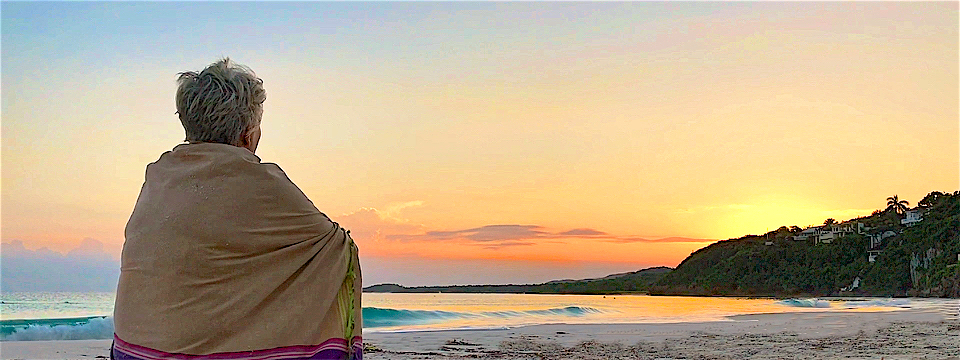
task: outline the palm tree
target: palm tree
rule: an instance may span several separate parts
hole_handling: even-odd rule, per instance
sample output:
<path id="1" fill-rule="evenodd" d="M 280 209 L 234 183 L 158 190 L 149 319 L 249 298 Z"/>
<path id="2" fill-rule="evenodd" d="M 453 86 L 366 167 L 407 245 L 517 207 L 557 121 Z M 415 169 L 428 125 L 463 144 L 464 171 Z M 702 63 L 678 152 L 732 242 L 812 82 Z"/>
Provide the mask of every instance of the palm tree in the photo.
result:
<path id="1" fill-rule="evenodd" d="M 892 210 L 896 213 L 901 215 L 905 213 L 909 209 L 909 205 L 908 201 L 904 200 L 899 200 L 897 195 L 887 198 L 887 210 Z"/>

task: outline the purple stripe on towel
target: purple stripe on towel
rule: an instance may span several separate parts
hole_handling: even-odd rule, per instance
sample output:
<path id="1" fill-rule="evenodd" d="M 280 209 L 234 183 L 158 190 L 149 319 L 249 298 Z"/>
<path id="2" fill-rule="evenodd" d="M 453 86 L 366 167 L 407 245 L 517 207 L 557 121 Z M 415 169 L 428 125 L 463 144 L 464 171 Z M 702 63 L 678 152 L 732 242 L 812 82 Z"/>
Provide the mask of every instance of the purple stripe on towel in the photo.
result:
<path id="1" fill-rule="evenodd" d="M 113 358 L 117 360 L 302 360 L 338 360 L 353 359 L 362 360 L 362 341 L 360 337 L 354 337 L 352 346 L 348 347 L 345 339 L 334 338 L 317 345 L 302 345 L 250 351 L 218 353 L 205 355 L 196 355 L 169 353 L 125 342 L 115 335 Z"/>

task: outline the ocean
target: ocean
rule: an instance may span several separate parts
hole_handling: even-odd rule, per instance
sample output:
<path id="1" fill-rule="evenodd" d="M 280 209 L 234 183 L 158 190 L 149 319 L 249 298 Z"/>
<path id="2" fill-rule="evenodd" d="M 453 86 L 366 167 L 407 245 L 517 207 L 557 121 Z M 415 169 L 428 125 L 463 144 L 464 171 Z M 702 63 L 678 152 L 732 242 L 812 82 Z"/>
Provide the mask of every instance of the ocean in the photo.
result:
<path id="1" fill-rule="evenodd" d="M 894 311 L 911 308 L 936 308 L 946 312 L 957 311 L 958 301 L 949 299 L 885 298 L 837 299 L 791 299 L 785 300 L 711 297 L 684 297 L 625 295 L 457 294 L 418 294 L 364 293 L 363 298 L 363 332 L 395 332 L 458 329 L 499 329 L 548 323 L 650 323 L 730 321 L 727 316 L 764 313 L 858 311 Z M 0 292 L 0 341 L 106 339 L 112 338 L 113 324 L 111 317 L 115 293 L 29 292 Z"/>

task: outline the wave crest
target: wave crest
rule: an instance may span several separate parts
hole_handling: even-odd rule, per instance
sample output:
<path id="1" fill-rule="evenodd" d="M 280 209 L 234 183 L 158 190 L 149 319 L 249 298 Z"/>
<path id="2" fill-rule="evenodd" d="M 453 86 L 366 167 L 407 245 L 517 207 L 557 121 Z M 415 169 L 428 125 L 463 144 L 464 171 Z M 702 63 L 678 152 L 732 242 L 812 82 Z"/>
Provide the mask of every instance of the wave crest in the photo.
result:
<path id="1" fill-rule="evenodd" d="M 363 326 L 371 328 L 397 326 L 433 324 L 453 320 L 487 318 L 541 317 L 576 317 L 603 312 L 592 307 L 568 306 L 566 307 L 537 310 L 513 311 L 467 312 L 457 312 L 433 310 L 411 310 L 380 308 L 372 307 L 363 308 Z"/>
<path id="2" fill-rule="evenodd" d="M 831 304 L 827 301 L 814 298 L 809 299 L 789 299 L 778 301 L 777 300 L 777 304 L 794 307 L 819 308 L 830 308 Z"/>
<path id="3" fill-rule="evenodd" d="M 595 308 L 575 306 L 536 310 L 514 311 L 463 312 L 431 310 L 412 310 L 369 307 L 363 308 L 363 327 L 368 328 L 419 325 L 442 323 L 446 321 L 468 319 L 495 318 L 546 317 L 556 318 L 577 317 L 604 312 Z M 113 339 L 114 325 L 112 317 L 85 317 L 83 318 L 15 320 L 0 321 L 0 341 L 72 340 Z"/>
<path id="4" fill-rule="evenodd" d="M 112 339 L 114 331 L 113 319 L 108 317 L 88 317 L 84 318 L 54 319 L 10 320 L 0 321 L 0 341 L 68 340 Z"/>
<path id="5" fill-rule="evenodd" d="M 845 307 L 850 308 L 879 307 L 890 307 L 909 308 L 911 307 L 911 303 L 909 299 L 897 299 L 890 298 L 886 299 L 875 299 L 871 300 L 849 301 L 844 304 Z"/>

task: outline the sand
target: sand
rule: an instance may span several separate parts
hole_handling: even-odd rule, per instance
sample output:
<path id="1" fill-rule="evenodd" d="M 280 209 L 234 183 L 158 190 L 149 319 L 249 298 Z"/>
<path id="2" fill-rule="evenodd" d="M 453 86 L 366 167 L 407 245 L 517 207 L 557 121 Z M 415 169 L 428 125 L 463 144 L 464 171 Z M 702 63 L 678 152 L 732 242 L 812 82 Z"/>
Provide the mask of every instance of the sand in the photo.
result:
<path id="1" fill-rule="evenodd" d="M 879 312 L 807 312 L 734 316 L 725 321 L 693 323 L 645 324 L 555 324 L 493 330 L 429 331 L 395 333 L 365 332 L 365 359 L 683 359 L 949 359 L 960 360 L 960 320 L 955 312 L 940 310 L 906 310 Z M 0 356 L 4 359 L 91 359 L 107 357 L 110 340 L 0 342 Z"/>

